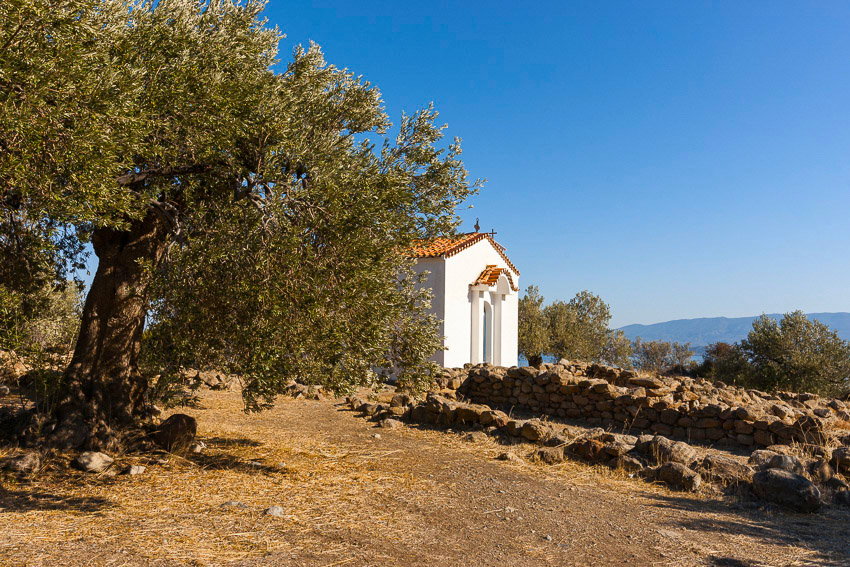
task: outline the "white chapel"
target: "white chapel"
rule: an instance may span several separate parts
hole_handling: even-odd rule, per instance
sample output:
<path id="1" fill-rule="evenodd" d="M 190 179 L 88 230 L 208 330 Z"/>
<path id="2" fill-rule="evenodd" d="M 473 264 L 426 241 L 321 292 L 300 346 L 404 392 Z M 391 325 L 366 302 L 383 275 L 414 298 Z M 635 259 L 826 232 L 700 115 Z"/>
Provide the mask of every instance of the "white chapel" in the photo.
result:
<path id="1" fill-rule="evenodd" d="M 441 332 L 446 350 L 435 353 L 433 360 L 445 367 L 459 367 L 466 363 L 486 362 L 503 366 L 516 366 L 518 359 L 518 308 L 519 272 L 505 253 L 505 248 L 496 242 L 491 233 L 474 232 L 451 237 L 446 237 L 417 242 L 413 247 L 411 255 L 417 259 L 415 270 L 419 273 L 428 271 L 427 284 L 433 292 L 432 311 L 441 321 Z"/>

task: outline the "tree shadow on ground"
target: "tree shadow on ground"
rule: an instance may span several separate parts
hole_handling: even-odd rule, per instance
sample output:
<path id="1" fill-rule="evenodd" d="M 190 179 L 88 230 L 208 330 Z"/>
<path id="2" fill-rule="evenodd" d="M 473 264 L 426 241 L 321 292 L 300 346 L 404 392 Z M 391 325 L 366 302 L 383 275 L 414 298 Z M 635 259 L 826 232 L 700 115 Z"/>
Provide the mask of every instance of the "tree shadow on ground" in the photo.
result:
<path id="1" fill-rule="evenodd" d="M 6 490 L 0 490 L 0 513 L 35 511 L 48 511 L 55 510 L 68 511 L 95 512 L 111 506 L 110 501 L 104 498 L 96 497 L 66 497 L 60 494 L 42 492 Z"/>
<path id="2" fill-rule="evenodd" d="M 850 542 L 846 537 L 846 526 L 850 518 L 850 511 L 830 506 L 814 514 L 795 513 L 776 507 L 757 504 L 753 502 L 724 500 L 706 501 L 683 496 L 653 494 L 646 497 L 656 501 L 654 505 L 660 508 L 677 510 L 683 513 L 675 515 L 680 519 L 670 522 L 670 527 L 677 527 L 695 532 L 721 534 L 725 536 L 743 535 L 774 545 L 808 549 L 816 554 L 810 559 L 819 565 L 844 566 L 850 564 Z M 712 564 L 719 567 L 756 566 L 762 563 L 745 561 L 732 557 L 716 556 L 711 558 Z"/>
<path id="3" fill-rule="evenodd" d="M 211 447 L 258 447 L 263 445 L 263 443 L 249 438 L 233 438 L 214 437 L 210 438 L 206 438 L 200 439 L 206 444 Z"/>
<path id="4" fill-rule="evenodd" d="M 189 461 L 201 468 L 205 470 L 226 470 L 257 474 L 275 475 L 286 474 L 290 472 L 283 463 L 276 464 L 272 463 L 266 463 L 261 459 L 253 460 L 245 458 L 225 452 L 216 452 L 214 453 L 205 453 L 184 457 Z"/>

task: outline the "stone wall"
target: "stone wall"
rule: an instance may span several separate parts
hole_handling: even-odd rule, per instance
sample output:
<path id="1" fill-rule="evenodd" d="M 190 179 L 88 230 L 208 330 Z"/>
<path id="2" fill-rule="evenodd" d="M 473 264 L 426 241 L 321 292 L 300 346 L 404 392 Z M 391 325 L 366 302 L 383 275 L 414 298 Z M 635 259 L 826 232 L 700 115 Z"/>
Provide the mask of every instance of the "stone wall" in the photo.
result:
<path id="1" fill-rule="evenodd" d="M 724 492 L 739 498 L 753 498 L 803 512 L 813 512 L 829 501 L 842 506 L 850 506 L 850 486 L 844 477 L 850 474 L 850 448 L 807 445 L 777 445 L 752 451 L 749 458 L 706 447 L 697 447 L 659 435 L 632 435 L 606 431 L 602 428 L 563 424 L 534 417 L 527 419 L 513 416 L 484 404 L 455 400 L 455 391 L 447 389 L 440 393 L 430 392 L 422 402 L 407 394 L 397 393 L 382 403 L 351 397 L 346 400 L 350 408 L 363 414 L 383 428 L 396 429 L 408 422 L 450 429 L 458 433 L 469 431 L 463 438 L 474 442 L 490 435 L 498 444 L 533 447 L 532 453 L 519 449 L 530 460 L 553 465 L 572 459 L 625 471 L 630 476 L 663 483 L 674 489 L 697 491 L 708 483 L 712 494 Z M 496 459 L 524 462 L 524 458 L 515 451 L 502 452 Z"/>
<path id="2" fill-rule="evenodd" d="M 488 365 L 467 366 L 463 369 L 448 369 L 437 385 L 445 390 L 456 390 L 458 395 L 472 401 L 507 410 L 516 409 L 568 419 L 580 420 L 588 425 L 632 433 L 649 432 L 672 438 L 721 445 L 736 445 L 753 448 L 797 442 L 820 445 L 849 432 L 844 427 L 850 427 L 850 407 L 840 400 L 827 400 L 811 394 L 780 393 L 773 395 L 754 390 L 748 390 L 700 379 L 644 376 L 633 371 L 582 363 L 543 364 L 540 368 L 524 367 L 505 368 Z"/>

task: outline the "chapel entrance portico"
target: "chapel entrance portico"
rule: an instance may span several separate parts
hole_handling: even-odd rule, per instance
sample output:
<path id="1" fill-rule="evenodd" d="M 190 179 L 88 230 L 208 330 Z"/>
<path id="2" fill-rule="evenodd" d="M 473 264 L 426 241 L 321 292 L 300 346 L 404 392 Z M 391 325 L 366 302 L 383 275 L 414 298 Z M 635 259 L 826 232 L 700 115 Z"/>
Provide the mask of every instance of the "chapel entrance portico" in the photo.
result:
<path id="1" fill-rule="evenodd" d="M 502 346 L 502 334 L 505 300 L 508 295 L 515 294 L 509 272 L 504 268 L 500 268 L 495 265 L 487 265 L 479 277 L 469 287 L 470 317 L 470 362 L 474 364 L 483 362 L 496 365 L 503 365 Z"/>

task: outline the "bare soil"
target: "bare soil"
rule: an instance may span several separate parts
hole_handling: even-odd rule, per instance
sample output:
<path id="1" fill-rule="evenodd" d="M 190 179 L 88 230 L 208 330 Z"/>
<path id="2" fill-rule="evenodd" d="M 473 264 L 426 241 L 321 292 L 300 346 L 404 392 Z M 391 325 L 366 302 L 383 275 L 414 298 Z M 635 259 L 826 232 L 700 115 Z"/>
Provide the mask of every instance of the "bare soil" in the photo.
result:
<path id="1" fill-rule="evenodd" d="M 350 566 L 677 565 L 757 566 L 766 565 L 850 565 L 849 512 L 832 506 L 813 516 L 759 508 L 750 503 L 708 495 L 678 493 L 605 469 L 572 462 L 551 466 L 528 462 L 516 463 L 494 460 L 504 450 L 524 455 L 533 451 L 530 445 L 502 446 L 488 438 L 466 441 L 466 435 L 410 426 L 384 430 L 347 410 L 337 400 L 310 401 L 281 398 L 275 410 L 250 416 L 241 412 L 241 396 L 235 392 L 205 392 L 199 409 L 183 410 L 198 419 L 199 438 L 209 446 L 202 454 L 184 457 L 127 455 L 116 459 L 116 469 L 131 463 L 148 465 L 144 474 L 136 476 L 69 472 L 65 466 L 68 456 L 58 455 L 35 477 L 22 481 L 10 476 L 0 477 L 0 565 L 237 565 Z M 264 515 L 264 510 L 277 504 L 283 508 L 283 517 Z M 244 506 L 222 506 L 229 501 L 241 502 Z"/>

